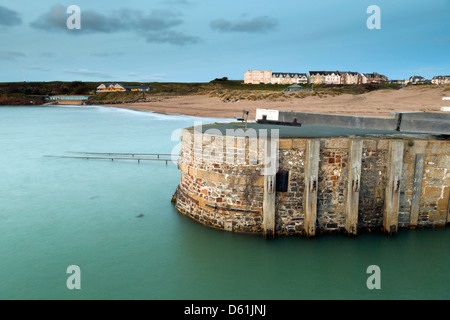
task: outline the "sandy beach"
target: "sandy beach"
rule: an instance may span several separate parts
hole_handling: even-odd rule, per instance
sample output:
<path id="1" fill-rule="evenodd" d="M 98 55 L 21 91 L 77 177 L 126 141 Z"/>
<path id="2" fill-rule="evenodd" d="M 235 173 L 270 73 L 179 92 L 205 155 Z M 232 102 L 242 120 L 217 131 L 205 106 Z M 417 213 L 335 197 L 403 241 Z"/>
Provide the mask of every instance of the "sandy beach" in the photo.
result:
<path id="1" fill-rule="evenodd" d="M 107 105 L 113 107 L 144 111 L 152 111 L 160 113 L 222 118 L 233 118 L 237 116 L 241 116 L 244 109 L 250 111 L 249 118 L 254 120 L 257 108 L 321 113 L 355 115 L 379 117 L 386 117 L 392 112 L 420 111 L 433 112 L 441 112 L 441 107 L 450 105 L 450 101 L 443 101 L 441 97 L 450 96 L 450 92 L 443 87 L 416 86 L 403 88 L 399 90 L 380 90 L 358 95 L 345 94 L 325 97 L 311 96 L 303 98 L 283 98 L 275 100 L 261 100 L 255 101 L 243 100 L 232 102 L 225 102 L 220 99 L 203 95 L 197 95 L 163 98 L 155 102 Z"/>

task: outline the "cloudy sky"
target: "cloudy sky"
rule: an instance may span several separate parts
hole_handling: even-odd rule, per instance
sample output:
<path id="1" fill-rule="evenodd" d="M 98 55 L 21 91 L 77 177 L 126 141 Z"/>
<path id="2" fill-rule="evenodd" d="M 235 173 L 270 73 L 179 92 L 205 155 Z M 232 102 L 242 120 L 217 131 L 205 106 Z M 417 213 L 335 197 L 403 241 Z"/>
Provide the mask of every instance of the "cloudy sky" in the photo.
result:
<path id="1" fill-rule="evenodd" d="M 243 79 L 244 72 L 249 69 L 271 70 L 281 72 L 307 72 L 311 70 L 349 70 L 367 73 L 376 71 L 385 74 L 391 79 L 404 79 L 416 74 L 430 78 L 435 75 L 450 74 L 450 0 L 289 0 L 131 0 L 127 1 L 105 0 L 0 0 L 0 81 L 23 81 L 24 75 L 27 81 L 51 81 L 56 80 L 165 82 L 169 81 L 190 82 L 206 82 L 225 75 L 231 79 Z M 377 4 L 381 10 L 381 30 L 367 29 L 367 7 Z M 67 29 L 68 9 L 72 4 L 81 8 L 81 30 Z"/>

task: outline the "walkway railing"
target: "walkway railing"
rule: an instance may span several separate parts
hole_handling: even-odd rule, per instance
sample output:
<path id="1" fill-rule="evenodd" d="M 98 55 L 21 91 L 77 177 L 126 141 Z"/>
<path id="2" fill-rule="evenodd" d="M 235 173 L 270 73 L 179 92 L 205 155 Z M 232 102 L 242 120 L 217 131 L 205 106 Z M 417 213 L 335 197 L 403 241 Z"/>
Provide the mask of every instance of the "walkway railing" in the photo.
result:
<path id="1" fill-rule="evenodd" d="M 178 154 L 173 154 L 151 153 L 113 153 L 85 152 L 67 152 L 69 153 L 80 154 L 79 156 L 51 155 L 44 155 L 44 157 L 61 158 L 75 159 L 98 160 L 112 160 L 110 161 L 119 160 L 131 160 L 136 161 L 139 163 L 142 161 L 163 161 L 167 165 L 169 161 L 173 161 L 175 158 L 181 156 Z M 155 156 L 158 158 L 150 158 L 147 156 Z M 167 157 L 170 156 L 170 159 L 162 158 L 160 157 Z"/>

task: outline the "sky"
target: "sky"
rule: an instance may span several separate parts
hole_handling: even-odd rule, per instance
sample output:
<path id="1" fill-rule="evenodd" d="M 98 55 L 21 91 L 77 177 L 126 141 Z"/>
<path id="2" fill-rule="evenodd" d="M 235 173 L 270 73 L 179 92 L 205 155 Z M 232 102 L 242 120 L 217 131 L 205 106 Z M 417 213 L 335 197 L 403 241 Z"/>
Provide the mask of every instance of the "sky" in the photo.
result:
<path id="1" fill-rule="evenodd" d="M 154 82 L 206 82 L 223 77 L 241 81 L 246 70 L 271 70 L 275 72 L 295 72 L 306 73 L 311 70 L 354 71 L 363 73 L 378 72 L 392 79 L 406 79 L 413 75 L 420 75 L 431 79 L 434 75 L 450 75 L 450 0 L 289 0 L 131 0 L 127 1 L 105 0 L 0 0 L 0 82 L 43 81 L 113 81 Z M 371 4 L 380 7 L 380 29 L 368 29 L 367 24 L 374 14 L 366 11 Z M 80 29 L 69 29 L 66 24 L 74 12 L 66 10 L 73 5 L 80 7 Z"/>

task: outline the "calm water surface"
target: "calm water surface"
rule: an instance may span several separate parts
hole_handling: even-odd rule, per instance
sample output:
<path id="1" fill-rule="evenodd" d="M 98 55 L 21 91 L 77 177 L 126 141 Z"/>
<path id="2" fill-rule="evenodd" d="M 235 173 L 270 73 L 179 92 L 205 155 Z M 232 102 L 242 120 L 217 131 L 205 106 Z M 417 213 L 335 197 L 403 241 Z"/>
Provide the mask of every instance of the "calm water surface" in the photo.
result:
<path id="1" fill-rule="evenodd" d="M 134 162 L 48 158 L 43 155 L 68 155 L 68 151 L 169 153 L 179 142 L 170 138 L 176 129 L 194 125 L 194 117 L 170 116 L 99 107 L 1 107 L 0 112 L 0 299 L 392 299 L 450 299 L 450 229 L 403 231 L 393 239 L 380 234 L 363 234 L 354 239 L 343 236 L 321 236 L 314 239 L 282 238 L 267 242 L 259 236 L 241 235 L 206 228 L 177 213 L 170 201 L 180 179 L 176 165 L 156 162 L 138 164 Z M 381 267 L 381 290 L 367 290 L 367 268 L 370 264 Z M 81 269 L 81 290 L 68 290 L 66 268 L 77 264 Z M 205 124 L 219 120 L 203 119 Z"/>

